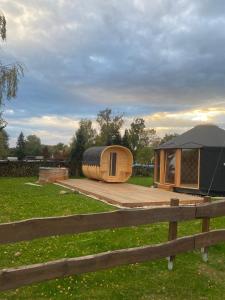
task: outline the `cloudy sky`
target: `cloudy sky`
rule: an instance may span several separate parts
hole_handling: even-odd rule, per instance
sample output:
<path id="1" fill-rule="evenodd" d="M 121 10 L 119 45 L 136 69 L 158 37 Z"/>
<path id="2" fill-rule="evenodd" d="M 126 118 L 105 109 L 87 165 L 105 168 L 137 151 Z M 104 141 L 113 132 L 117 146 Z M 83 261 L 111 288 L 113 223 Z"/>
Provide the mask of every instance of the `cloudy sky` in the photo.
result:
<path id="1" fill-rule="evenodd" d="M 7 42 L 1 46 L 1 60 L 7 63 L 18 61 L 25 65 L 25 76 L 21 81 L 17 99 L 5 106 L 5 117 L 9 123 L 7 130 L 13 144 L 21 129 L 26 135 L 34 133 L 41 137 L 43 143 L 51 144 L 61 142 L 68 143 L 77 127 L 80 118 L 94 118 L 99 110 L 109 107 L 116 112 L 124 112 L 128 123 L 134 118 L 139 116 L 144 117 L 148 126 L 156 128 L 159 135 L 172 132 L 182 132 L 196 124 L 210 122 L 225 128 L 225 0 L 219 0 L 66 0 L 0 0 L 0 7 L 7 19 Z"/>

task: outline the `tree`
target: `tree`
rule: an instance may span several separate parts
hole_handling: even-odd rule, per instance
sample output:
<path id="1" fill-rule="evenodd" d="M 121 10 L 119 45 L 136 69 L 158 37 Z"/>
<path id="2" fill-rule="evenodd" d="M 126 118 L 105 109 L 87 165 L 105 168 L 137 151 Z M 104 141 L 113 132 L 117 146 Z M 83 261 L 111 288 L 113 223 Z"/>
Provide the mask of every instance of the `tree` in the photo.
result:
<path id="1" fill-rule="evenodd" d="M 120 135 L 120 130 L 124 122 L 123 115 L 123 114 L 112 115 L 112 110 L 108 108 L 106 108 L 106 109 L 99 112 L 97 116 L 97 120 L 96 120 L 100 127 L 100 134 L 97 139 L 98 143 L 98 144 L 105 145 L 121 144 L 122 142 L 121 133 Z"/>
<path id="2" fill-rule="evenodd" d="M 80 127 L 82 130 L 83 134 L 85 138 L 85 149 L 86 149 L 94 145 L 95 143 L 96 135 L 97 135 L 96 131 L 93 127 L 92 125 L 92 121 L 87 119 L 82 119 L 80 122 Z"/>
<path id="3" fill-rule="evenodd" d="M 64 160 L 68 158 L 70 153 L 69 152 L 69 147 L 66 145 L 62 143 L 58 143 L 57 145 L 53 146 L 53 153 L 54 159 L 60 160 Z"/>
<path id="4" fill-rule="evenodd" d="M 10 147 L 9 149 L 8 156 L 15 157 L 17 156 L 17 148 L 15 147 Z"/>
<path id="5" fill-rule="evenodd" d="M 130 139 L 129 130 L 127 129 L 126 128 L 122 139 L 122 146 L 126 147 L 130 149 L 131 148 L 130 145 Z"/>
<path id="6" fill-rule="evenodd" d="M 1 130 L 5 127 L 7 123 L 6 122 L 2 117 L 2 112 L 3 114 L 2 108 L 5 99 L 9 100 L 16 97 L 18 86 L 19 81 L 20 79 L 23 75 L 23 69 L 22 65 L 18 63 L 14 64 L 4 65 L 0 60 L 0 130 Z M 0 40 L 1 38 L 3 42 L 4 41 L 6 40 L 6 20 L 4 16 L 5 15 L 0 15 Z"/>
<path id="7" fill-rule="evenodd" d="M 19 160 L 23 160 L 26 154 L 25 145 L 25 141 L 23 132 L 21 132 L 19 136 L 17 141 L 16 152 L 17 156 Z"/>
<path id="8" fill-rule="evenodd" d="M 46 160 L 50 158 L 50 154 L 48 146 L 44 146 L 42 150 L 42 155 L 44 158 Z"/>
<path id="9" fill-rule="evenodd" d="M 41 155 L 41 142 L 40 138 L 35 135 L 28 135 L 25 142 L 26 154 L 27 155 L 36 156 Z"/>
<path id="10" fill-rule="evenodd" d="M 82 174 L 82 159 L 84 151 L 95 144 L 96 130 L 92 128 L 92 123 L 90 120 L 84 119 L 80 121 L 78 130 L 76 132 L 71 147 L 70 159 L 72 166 L 73 166 L 77 176 L 81 176 Z"/>
<path id="11" fill-rule="evenodd" d="M 141 143 L 140 143 L 142 135 L 143 135 L 145 127 L 145 123 L 144 119 L 140 118 L 136 118 L 131 124 L 131 126 L 129 130 L 130 144 L 131 150 L 133 153 L 133 155 L 135 155 L 138 148 L 139 147 L 141 146 Z"/>
<path id="12" fill-rule="evenodd" d="M 74 140 L 74 144 L 71 151 L 70 160 L 75 171 L 77 176 L 81 176 L 82 174 L 82 160 L 83 154 L 85 150 L 85 138 L 82 128 L 79 128 L 76 133 L 76 136 Z"/>
<path id="13" fill-rule="evenodd" d="M 154 157 L 154 151 L 153 147 L 144 147 L 142 148 L 137 151 L 136 158 L 136 162 L 142 164 L 147 165 L 145 164 L 150 164 L 152 161 Z"/>
<path id="14" fill-rule="evenodd" d="M 7 158 L 7 157 L 9 153 L 8 136 L 7 132 L 5 130 L 1 130 L 0 133 L 0 159 L 4 159 Z"/>
<path id="15" fill-rule="evenodd" d="M 172 133 L 174 134 L 165 134 L 165 136 L 161 139 L 160 144 L 162 144 L 169 141 L 178 136 L 180 135 L 176 133 Z"/>
<path id="16" fill-rule="evenodd" d="M 131 127 L 129 130 L 129 136 L 130 148 L 133 154 L 134 158 L 135 162 L 136 161 L 137 153 L 142 149 L 146 147 L 151 147 L 155 146 L 159 142 L 159 138 L 156 134 L 156 130 L 152 128 L 146 129 L 145 122 L 143 118 L 137 118 L 131 123 Z"/>

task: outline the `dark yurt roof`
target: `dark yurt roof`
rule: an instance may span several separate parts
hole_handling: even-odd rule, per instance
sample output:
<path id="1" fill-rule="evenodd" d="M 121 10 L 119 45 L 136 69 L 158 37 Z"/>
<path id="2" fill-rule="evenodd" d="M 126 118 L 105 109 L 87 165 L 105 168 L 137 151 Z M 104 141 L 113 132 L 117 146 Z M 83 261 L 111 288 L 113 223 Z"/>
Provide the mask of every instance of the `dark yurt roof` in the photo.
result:
<path id="1" fill-rule="evenodd" d="M 107 149 L 107 146 L 101 146 L 97 147 L 92 147 L 86 150 L 83 155 L 83 159 L 82 163 L 85 165 L 95 165 L 100 166 L 100 164 L 101 154 L 106 147 Z"/>
<path id="2" fill-rule="evenodd" d="M 210 125 L 199 125 L 184 133 L 165 143 L 164 143 L 155 149 L 167 149 L 172 148 L 170 149 L 181 148 L 195 148 L 210 147 L 214 147 L 218 148 L 225 147 L 225 130 L 222 129 L 215 125 L 214 125 L 208 124 Z"/>

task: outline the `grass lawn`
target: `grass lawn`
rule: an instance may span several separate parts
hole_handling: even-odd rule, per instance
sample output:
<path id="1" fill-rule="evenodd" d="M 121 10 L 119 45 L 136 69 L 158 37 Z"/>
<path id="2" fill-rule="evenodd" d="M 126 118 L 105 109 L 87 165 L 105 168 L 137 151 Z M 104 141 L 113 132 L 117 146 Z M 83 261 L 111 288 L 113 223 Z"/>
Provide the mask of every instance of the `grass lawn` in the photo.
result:
<path id="1" fill-rule="evenodd" d="M 128 182 L 132 184 L 135 184 L 143 186 L 150 187 L 153 185 L 153 178 L 151 177 L 147 177 L 137 176 L 135 177 L 131 177 Z"/>
<path id="2" fill-rule="evenodd" d="M 167 263 L 165 259 L 138 264 L 114 268 L 114 269 L 54 280 L 28 286 L 0 294 L 0 299 L 100 299 L 104 300 L 113 299 L 201 299 L 224 299 L 225 291 L 225 243 L 209 248 L 209 263 L 203 263 L 199 252 L 193 252 L 180 255 L 176 258 L 175 267 L 171 272 L 167 270 Z M 161 223 L 153 225 L 102 231 L 76 235 L 70 235 L 40 239 L 32 241 L 0 246 L 0 268 L 12 267 L 29 264 L 45 262 L 66 257 L 74 257 L 106 251 L 162 242 L 167 240 L 168 223 Z M 87 197 L 71 193 L 63 195 L 58 194 L 62 188 L 54 185 L 48 185 L 41 187 L 25 185 L 25 182 L 34 182 L 36 178 L 0 178 L 0 222 L 7 222 L 35 217 L 55 216 L 82 213 L 100 212 L 114 210 L 115 208 Z M 200 232 L 201 221 L 180 223 L 179 228 L 179 236 Z M 225 228 L 225 218 L 213 219 L 212 228 Z M 130 182 L 148 185 L 152 183 L 149 178 L 132 178 Z"/>

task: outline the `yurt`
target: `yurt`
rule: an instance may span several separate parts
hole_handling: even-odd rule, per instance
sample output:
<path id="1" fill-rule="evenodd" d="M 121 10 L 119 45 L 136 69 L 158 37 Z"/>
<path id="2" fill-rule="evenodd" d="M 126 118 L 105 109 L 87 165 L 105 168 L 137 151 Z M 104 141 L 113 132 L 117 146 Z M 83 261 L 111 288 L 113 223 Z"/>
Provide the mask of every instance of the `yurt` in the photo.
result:
<path id="1" fill-rule="evenodd" d="M 113 146 L 92 147 L 88 149 L 84 152 L 82 166 L 82 170 L 84 175 L 89 178 L 107 182 L 126 182 L 132 174 L 132 170 L 133 158 L 132 154 L 130 150 L 124 147 L 116 145 L 111 145 Z"/>
<path id="2" fill-rule="evenodd" d="M 213 125 L 199 125 L 179 136 L 161 145 L 155 149 L 155 158 L 154 181 L 155 186 L 161 188 L 181 192 L 206 195 L 207 194 L 225 194 L 225 131 L 217 126 Z"/>

